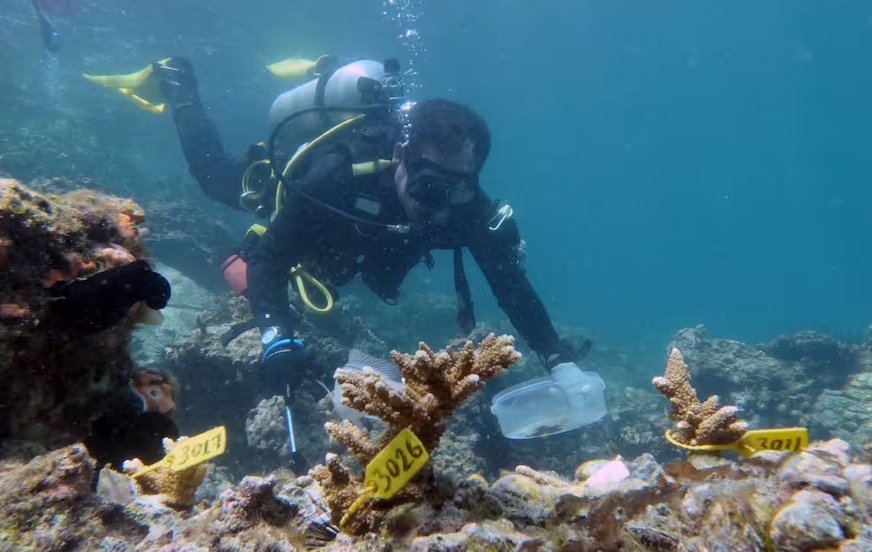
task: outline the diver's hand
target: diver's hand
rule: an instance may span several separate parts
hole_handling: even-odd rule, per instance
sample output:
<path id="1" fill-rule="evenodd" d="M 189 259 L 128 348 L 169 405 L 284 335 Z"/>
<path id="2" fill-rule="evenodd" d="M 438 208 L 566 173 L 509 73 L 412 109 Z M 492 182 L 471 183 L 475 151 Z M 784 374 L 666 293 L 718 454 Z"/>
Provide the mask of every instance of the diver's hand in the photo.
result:
<path id="1" fill-rule="evenodd" d="M 550 371 L 557 366 L 564 363 L 573 363 L 586 357 L 592 346 L 591 340 L 586 339 L 577 346 L 566 340 L 560 339 L 551 350 L 540 354 L 540 358 L 545 367 Z"/>
<path id="2" fill-rule="evenodd" d="M 295 378 L 292 372 L 302 360 L 306 353 L 304 345 L 289 332 L 279 325 L 263 329 L 261 340 L 263 347 L 260 363 L 260 373 L 262 381 L 269 386 L 276 386 L 285 385 Z"/>
<path id="3" fill-rule="evenodd" d="M 153 64 L 154 74 L 159 80 L 159 87 L 166 100 L 174 110 L 186 106 L 199 105 L 198 83 L 195 75 L 193 66 L 187 58 L 181 57 L 171 57 L 163 63 L 157 62 Z"/>

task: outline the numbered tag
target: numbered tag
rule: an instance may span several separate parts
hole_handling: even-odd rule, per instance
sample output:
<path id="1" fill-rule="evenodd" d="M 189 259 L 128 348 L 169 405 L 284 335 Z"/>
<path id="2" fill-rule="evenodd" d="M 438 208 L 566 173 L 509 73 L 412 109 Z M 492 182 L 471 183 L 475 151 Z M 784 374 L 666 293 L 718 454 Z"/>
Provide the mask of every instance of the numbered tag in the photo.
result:
<path id="1" fill-rule="evenodd" d="M 735 445 L 735 450 L 744 456 L 750 456 L 761 450 L 772 450 L 798 453 L 809 445 L 808 429 L 804 428 L 784 428 L 779 429 L 752 430 L 745 433 Z"/>
<path id="2" fill-rule="evenodd" d="M 163 461 L 165 466 L 174 471 L 180 471 L 206 461 L 223 454 L 226 444 L 226 431 L 223 425 L 206 432 L 177 443 Z"/>
<path id="3" fill-rule="evenodd" d="M 415 434 L 407 428 L 402 431 L 367 465 L 365 475 L 365 487 L 372 490 L 369 496 L 381 499 L 388 499 L 394 496 L 429 460 L 429 454 Z"/>
<path id="4" fill-rule="evenodd" d="M 807 447 L 809 443 L 808 430 L 800 427 L 790 428 L 768 429 L 747 431 L 737 442 L 719 445 L 689 445 L 680 443 L 671 435 L 671 431 L 667 431 L 665 435 L 668 441 L 681 448 L 688 450 L 704 452 L 709 451 L 734 451 L 745 457 L 749 457 L 760 450 L 773 450 L 797 453 Z"/>
<path id="5" fill-rule="evenodd" d="M 209 460 L 224 453 L 226 445 L 226 431 L 224 426 L 220 426 L 211 430 L 177 443 L 170 453 L 161 460 L 146 467 L 131 476 L 136 478 L 151 472 L 161 467 L 167 468 L 177 472 Z"/>

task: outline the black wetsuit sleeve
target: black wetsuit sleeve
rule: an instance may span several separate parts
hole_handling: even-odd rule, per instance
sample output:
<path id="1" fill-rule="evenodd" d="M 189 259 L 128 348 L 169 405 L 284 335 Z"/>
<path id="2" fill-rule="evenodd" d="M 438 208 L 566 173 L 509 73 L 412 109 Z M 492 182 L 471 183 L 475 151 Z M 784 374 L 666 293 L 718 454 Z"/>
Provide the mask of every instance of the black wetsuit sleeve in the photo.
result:
<path id="1" fill-rule="evenodd" d="M 541 300 L 529 281 L 518 257 L 518 249 L 520 237 L 515 221 L 508 217 L 497 231 L 491 231 L 484 221 L 476 225 L 476 230 L 467 242 L 467 246 L 487 280 L 499 305 L 519 333 L 533 350 L 545 359 L 559 350 L 560 342 L 558 335 Z"/>
<path id="2" fill-rule="evenodd" d="M 243 161 L 227 154 L 224 149 L 215 125 L 208 118 L 200 105 L 188 105 L 172 112 L 182 149 L 190 171 L 207 196 L 233 208 L 240 209 L 239 198 L 241 191 L 241 179 L 246 167 Z"/>
<path id="3" fill-rule="evenodd" d="M 287 277 L 289 270 L 300 262 L 305 241 L 318 238 L 310 234 L 317 225 L 311 223 L 324 215 L 324 208 L 292 190 L 285 194 L 284 205 L 247 259 L 247 271 L 248 297 L 256 321 L 262 321 L 267 314 L 271 320 L 277 320 L 290 332 L 293 323 L 288 314 Z M 350 171 L 350 164 L 345 156 L 338 154 L 328 154 L 308 171 L 302 180 L 291 184 L 312 198 L 326 202 L 345 172 Z M 272 322 L 261 327 L 276 324 Z"/>

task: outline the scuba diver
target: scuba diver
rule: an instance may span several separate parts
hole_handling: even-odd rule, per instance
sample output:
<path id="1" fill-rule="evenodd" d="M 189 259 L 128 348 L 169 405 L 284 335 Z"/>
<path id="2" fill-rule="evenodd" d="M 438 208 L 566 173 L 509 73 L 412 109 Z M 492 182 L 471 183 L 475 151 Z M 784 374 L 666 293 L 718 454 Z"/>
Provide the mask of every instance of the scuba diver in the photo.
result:
<path id="1" fill-rule="evenodd" d="M 479 184 L 479 175 L 490 152 L 491 140 L 487 122 L 469 107 L 444 99 L 406 102 L 397 60 L 361 60 L 341 66 L 332 56 L 324 56 L 312 70 L 313 79 L 278 96 L 270 109 L 270 142 L 252 147 L 242 159 L 227 154 L 214 124 L 206 117 L 193 67 L 185 58 L 173 57 L 153 65 L 161 91 L 172 112 L 181 146 L 192 174 L 206 195 L 230 207 L 252 211 L 266 220 L 248 231 L 239 252 L 221 265 L 229 284 L 249 299 L 254 318 L 250 326 L 260 328 L 262 339 L 261 375 L 268 381 L 294 385 L 294 367 L 306 350 L 294 334 L 296 317 L 287 297 L 287 281 L 295 283 L 305 304 L 319 311 L 328 308 L 338 288 L 360 274 L 363 283 L 387 303 L 397 303 L 400 286 L 411 269 L 422 262 L 432 269 L 431 250 L 453 250 L 459 326 L 469 332 L 475 325 L 472 300 L 462 263 L 463 248 L 468 249 L 484 274 L 502 310 L 548 370 L 583 357 L 591 347 L 589 339 L 577 347 L 560 338 L 523 268 L 523 244 L 510 207 L 491 200 Z M 326 296 L 327 306 L 315 305 L 307 293 L 310 284 Z"/>

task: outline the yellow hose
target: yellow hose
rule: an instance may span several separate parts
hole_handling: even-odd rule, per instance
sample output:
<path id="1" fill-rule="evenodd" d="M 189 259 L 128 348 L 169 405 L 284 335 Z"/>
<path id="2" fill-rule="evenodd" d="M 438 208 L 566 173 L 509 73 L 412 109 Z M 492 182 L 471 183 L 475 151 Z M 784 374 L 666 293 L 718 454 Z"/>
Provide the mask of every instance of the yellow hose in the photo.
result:
<path id="1" fill-rule="evenodd" d="M 315 311 L 321 313 L 329 312 L 333 308 L 334 302 L 332 295 L 325 285 L 314 277 L 299 264 L 291 269 L 291 273 L 294 277 L 297 288 L 301 298 L 305 305 Z M 309 281 L 325 298 L 325 306 L 321 307 L 316 306 L 310 297 L 305 285 L 304 279 Z"/>
<path id="2" fill-rule="evenodd" d="M 292 169 L 298 160 L 304 156 L 310 149 L 326 140 L 338 132 L 359 121 L 365 117 L 365 114 L 359 114 L 351 118 L 338 124 L 322 134 L 315 139 L 298 149 L 288 162 L 282 172 L 282 177 L 287 178 L 291 173 Z M 277 188 L 276 195 L 276 205 L 275 214 L 279 211 L 282 205 L 283 186 L 283 182 L 280 178 Z"/>

